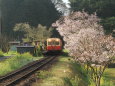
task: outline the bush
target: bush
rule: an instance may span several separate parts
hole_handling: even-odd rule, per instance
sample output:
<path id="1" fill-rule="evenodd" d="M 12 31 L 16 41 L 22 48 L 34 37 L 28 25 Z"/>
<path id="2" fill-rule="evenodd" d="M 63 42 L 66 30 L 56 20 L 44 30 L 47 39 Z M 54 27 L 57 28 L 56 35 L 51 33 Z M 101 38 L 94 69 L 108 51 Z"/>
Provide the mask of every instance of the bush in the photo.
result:
<path id="1" fill-rule="evenodd" d="M 34 54 L 34 56 L 42 56 L 42 51 L 40 47 L 41 46 L 37 46 L 35 49 Z"/>

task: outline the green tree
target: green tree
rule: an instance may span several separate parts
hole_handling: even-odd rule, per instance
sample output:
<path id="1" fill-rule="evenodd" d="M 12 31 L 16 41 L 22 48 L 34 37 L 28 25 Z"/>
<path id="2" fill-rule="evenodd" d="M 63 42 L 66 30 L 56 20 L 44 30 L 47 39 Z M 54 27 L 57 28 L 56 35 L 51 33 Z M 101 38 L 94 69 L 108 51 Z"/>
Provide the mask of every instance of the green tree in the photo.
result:
<path id="1" fill-rule="evenodd" d="M 79 11 L 84 9 L 86 11 L 90 13 L 96 12 L 98 16 L 102 17 L 106 17 L 115 16 L 115 0 L 70 0 L 71 4 L 72 10 L 76 11 L 80 10 Z"/>
<path id="2" fill-rule="evenodd" d="M 104 26 L 106 33 L 106 34 L 113 33 L 113 32 L 115 29 L 115 17 L 108 17 L 110 18 L 106 18 L 102 20 L 102 25 Z"/>
<path id="3" fill-rule="evenodd" d="M 59 17 L 59 15 L 55 8 L 53 2 L 52 4 L 51 0 L 1 0 L 1 5 L 3 17 L 3 32 L 8 34 L 11 35 L 13 35 L 14 38 L 16 34 L 12 32 L 14 31 L 12 30 L 15 25 L 15 24 L 20 23 L 28 22 L 31 26 L 33 26 L 37 27 L 38 24 L 41 24 L 45 26 L 50 27 L 53 22 Z"/>
<path id="4" fill-rule="evenodd" d="M 14 28 L 14 31 L 18 32 L 16 33 L 22 33 L 23 35 L 23 42 L 24 41 L 30 41 L 41 40 L 39 41 L 44 40 L 45 40 L 50 37 L 51 37 L 52 33 L 53 28 L 52 30 L 52 28 L 46 29 L 48 28 L 39 24 L 37 27 L 33 27 L 31 26 L 27 23 L 18 23 L 20 24 L 16 24 Z M 22 37 L 20 34 L 18 35 L 18 34 L 16 35 L 21 36 Z"/>
<path id="5" fill-rule="evenodd" d="M 40 23 L 36 28 L 33 29 L 34 35 L 34 40 L 45 40 L 50 37 L 51 37 L 53 28 L 46 29 L 48 28 L 46 26 L 42 26 Z"/>

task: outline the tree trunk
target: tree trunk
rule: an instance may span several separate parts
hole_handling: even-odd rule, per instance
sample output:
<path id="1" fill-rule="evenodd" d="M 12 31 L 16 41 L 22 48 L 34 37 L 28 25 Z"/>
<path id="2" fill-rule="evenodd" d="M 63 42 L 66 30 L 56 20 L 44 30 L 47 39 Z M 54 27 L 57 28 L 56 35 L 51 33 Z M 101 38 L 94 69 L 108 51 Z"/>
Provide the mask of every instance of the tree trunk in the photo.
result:
<path id="1" fill-rule="evenodd" d="M 101 78 L 100 76 L 96 81 L 96 86 L 100 86 L 100 82 Z"/>

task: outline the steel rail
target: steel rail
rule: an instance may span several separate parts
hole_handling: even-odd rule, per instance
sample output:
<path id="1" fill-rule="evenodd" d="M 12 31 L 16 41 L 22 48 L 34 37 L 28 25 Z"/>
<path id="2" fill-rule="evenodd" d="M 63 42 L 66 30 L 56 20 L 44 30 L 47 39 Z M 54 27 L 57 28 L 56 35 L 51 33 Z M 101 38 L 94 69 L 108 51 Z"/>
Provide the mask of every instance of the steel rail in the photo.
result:
<path id="1" fill-rule="evenodd" d="M 5 76 L 0 77 L 0 86 L 16 86 L 13 84 L 15 84 L 21 80 L 27 77 L 32 74 L 37 70 L 38 70 L 48 63 L 53 60 L 56 56 L 51 56 L 53 57 L 46 57 L 40 60 L 36 61 L 33 62 L 27 65 L 20 69 Z"/>

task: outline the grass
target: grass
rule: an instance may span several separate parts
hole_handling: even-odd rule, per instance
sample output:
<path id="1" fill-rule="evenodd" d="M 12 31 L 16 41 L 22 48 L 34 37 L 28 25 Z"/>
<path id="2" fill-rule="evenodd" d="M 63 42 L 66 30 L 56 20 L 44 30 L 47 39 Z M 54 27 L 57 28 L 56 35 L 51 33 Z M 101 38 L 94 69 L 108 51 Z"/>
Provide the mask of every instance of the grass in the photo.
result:
<path id="1" fill-rule="evenodd" d="M 68 77 L 71 71 L 69 69 L 68 58 L 66 58 L 60 57 L 59 62 L 58 62 L 54 65 L 56 66 L 52 65 L 52 68 L 47 71 L 43 70 L 44 71 L 38 71 L 41 72 L 37 74 L 38 78 L 42 80 L 42 82 L 38 84 L 39 83 L 35 83 L 31 86 L 65 86 L 65 83 L 63 79 L 65 78 L 63 77 Z"/>
<path id="2" fill-rule="evenodd" d="M 6 53 L 4 53 L 4 56 L 10 56 L 19 54 L 15 51 L 10 51 Z"/>
<path id="3" fill-rule="evenodd" d="M 115 68 L 107 68 L 104 73 L 101 79 L 101 83 L 100 81 L 101 85 L 99 86 L 115 86 Z M 93 84 L 95 83 L 91 81 L 90 86 L 96 86 Z"/>
<path id="4" fill-rule="evenodd" d="M 79 64 L 76 62 L 71 62 L 71 67 L 70 67 L 73 73 L 73 77 L 74 77 L 73 81 L 77 83 L 76 84 L 75 84 L 72 86 L 76 86 L 76 85 L 77 84 L 77 86 L 85 86 L 89 86 L 90 82 L 90 79 L 88 75 L 87 76 L 87 71 L 83 68 L 85 67 L 83 67 Z"/>
<path id="5" fill-rule="evenodd" d="M 19 68 L 27 64 L 28 63 L 33 61 L 33 57 L 28 53 L 23 53 L 25 54 L 19 54 L 11 58 L 7 59 L 4 61 L 0 62 L 0 76 L 4 75 Z"/>
<path id="6" fill-rule="evenodd" d="M 80 71 L 77 71 L 78 70 L 74 68 L 74 69 L 71 68 L 76 67 L 72 65 L 74 64 L 71 64 L 71 61 L 67 59 L 70 59 L 70 57 L 64 57 L 63 55 L 59 57 L 59 61 L 54 65 L 52 65 L 51 69 L 50 69 L 46 71 L 45 70 L 39 71 L 39 73 L 37 75 L 41 82 L 37 81 L 39 82 L 33 84 L 32 86 L 87 86 L 88 83 L 86 82 L 88 81 L 84 76 L 83 78 L 81 71 L 78 75 L 77 73 Z M 77 68 L 79 69 L 78 65 Z M 77 72 L 75 72 L 76 70 Z"/>
<path id="7" fill-rule="evenodd" d="M 38 82 L 32 84 L 32 86 L 95 86 L 94 82 L 93 82 L 87 74 L 86 70 L 80 65 L 75 62 L 71 62 L 70 59 L 70 57 L 67 57 L 63 55 L 59 57 L 59 61 L 48 70 L 44 70 L 40 71 L 39 72 L 37 75 L 39 79 Z M 106 69 L 106 70 L 102 78 L 101 82 L 101 86 L 115 86 L 115 68 L 110 68 Z"/>
<path id="8" fill-rule="evenodd" d="M 102 84 L 102 86 L 115 86 L 115 68 L 108 68 L 106 69 L 101 82 Z"/>

